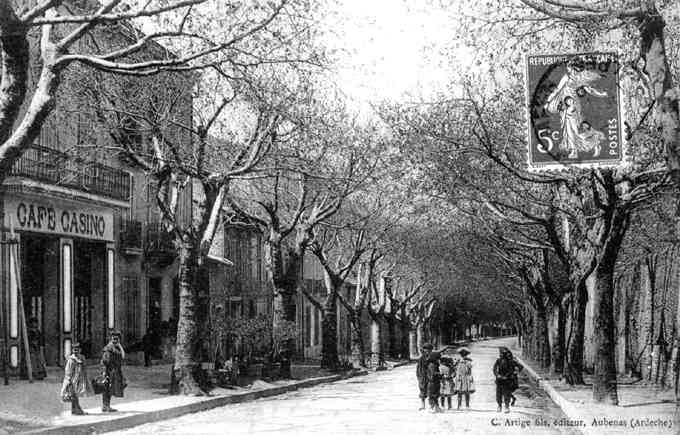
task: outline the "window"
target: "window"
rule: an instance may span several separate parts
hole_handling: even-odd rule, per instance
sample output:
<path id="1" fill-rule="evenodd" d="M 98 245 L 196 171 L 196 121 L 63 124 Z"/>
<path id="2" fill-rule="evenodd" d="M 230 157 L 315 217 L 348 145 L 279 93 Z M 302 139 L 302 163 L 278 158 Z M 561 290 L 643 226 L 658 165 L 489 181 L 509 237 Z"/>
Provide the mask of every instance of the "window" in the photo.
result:
<path id="1" fill-rule="evenodd" d="M 267 304 L 266 300 L 260 299 L 259 299 L 256 304 L 256 311 L 257 315 L 267 315 Z"/>
<path id="2" fill-rule="evenodd" d="M 260 236 L 256 233 L 252 231 L 250 239 L 250 248 L 251 266 L 250 275 L 253 280 L 260 281 L 260 276 L 259 272 L 260 268 L 260 257 L 261 253 L 259 249 L 260 241 Z"/>
<path id="3" fill-rule="evenodd" d="M 304 336 L 304 342 L 305 346 L 310 346 L 313 344 L 311 343 L 312 317 L 311 306 L 307 305 L 305 308 L 304 323 L 305 326 L 304 331 L 305 335 Z"/>
<path id="4" fill-rule="evenodd" d="M 228 316 L 233 319 L 234 318 L 238 318 L 242 317 L 243 313 L 243 306 L 241 297 L 231 297 L 228 302 L 229 306 Z"/>
<path id="5" fill-rule="evenodd" d="M 143 137 L 141 131 L 141 127 L 138 121 L 131 117 L 127 116 L 120 120 L 120 126 L 122 137 L 126 144 L 134 150 L 138 152 L 144 153 L 143 144 Z"/>
<path id="6" fill-rule="evenodd" d="M 139 327 L 139 287 L 139 283 L 137 277 L 123 277 L 122 282 L 123 303 L 125 308 L 125 313 L 123 317 L 123 321 L 121 327 L 121 331 L 125 340 L 129 342 L 131 340 L 136 341 L 138 337 Z"/>
<path id="7" fill-rule="evenodd" d="M 251 269 L 250 245 L 250 234 L 242 230 L 239 233 L 239 242 L 240 240 L 239 248 L 241 263 L 241 275 L 242 279 L 245 279 L 251 275 L 250 269 Z"/>
<path id="8" fill-rule="evenodd" d="M 314 341 L 313 345 L 317 346 L 320 342 L 320 333 L 319 335 L 320 330 L 319 325 L 320 327 L 320 313 L 318 309 L 314 308 L 314 337 Z"/>

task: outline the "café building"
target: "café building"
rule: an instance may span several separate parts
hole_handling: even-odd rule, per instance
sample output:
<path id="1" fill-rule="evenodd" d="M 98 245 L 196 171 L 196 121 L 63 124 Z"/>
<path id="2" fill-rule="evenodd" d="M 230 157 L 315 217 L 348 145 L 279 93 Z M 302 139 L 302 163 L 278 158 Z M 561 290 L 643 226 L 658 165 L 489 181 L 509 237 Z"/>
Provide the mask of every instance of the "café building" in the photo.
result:
<path id="1" fill-rule="evenodd" d="M 99 349 L 105 344 L 107 332 L 116 327 L 116 284 L 117 252 L 115 218 L 126 215 L 129 211 L 130 201 L 129 194 L 131 175 L 125 171 L 101 167 L 119 178 L 118 194 L 101 192 L 90 193 L 72 187 L 36 181 L 16 170 L 3 186 L 0 199 L 2 205 L 3 231 L 0 252 L 5 331 L 4 350 L 8 355 L 10 370 L 18 368 L 23 358 L 23 325 L 32 318 L 36 320 L 43 335 L 44 355 L 48 365 L 61 365 L 64 356 L 70 353 L 71 344 L 75 341 L 86 343 L 93 349 Z"/>

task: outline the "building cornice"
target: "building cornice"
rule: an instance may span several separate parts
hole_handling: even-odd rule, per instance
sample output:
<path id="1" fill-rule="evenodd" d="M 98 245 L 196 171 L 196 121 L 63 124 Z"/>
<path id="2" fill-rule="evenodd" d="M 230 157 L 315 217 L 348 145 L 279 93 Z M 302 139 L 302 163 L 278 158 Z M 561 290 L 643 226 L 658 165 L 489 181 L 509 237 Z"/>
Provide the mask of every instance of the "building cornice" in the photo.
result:
<path id="1" fill-rule="evenodd" d="M 55 197 L 75 201 L 83 201 L 95 205 L 129 209 L 131 205 L 129 201 L 125 201 L 117 200 L 100 195 L 92 194 L 78 190 L 41 182 L 21 177 L 7 177 L 0 189 L 4 193 L 14 193 L 40 195 L 45 195 L 55 199 Z"/>

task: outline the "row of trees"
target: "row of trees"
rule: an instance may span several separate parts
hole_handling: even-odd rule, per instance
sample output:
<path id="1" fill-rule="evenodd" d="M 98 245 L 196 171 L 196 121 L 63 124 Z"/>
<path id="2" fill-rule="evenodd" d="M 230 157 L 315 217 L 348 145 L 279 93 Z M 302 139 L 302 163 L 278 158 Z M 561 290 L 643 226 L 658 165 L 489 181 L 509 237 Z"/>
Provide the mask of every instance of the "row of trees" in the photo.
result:
<path id="1" fill-rule="evenodd" d="M 179 256 L 179 311 L 174 375 L 183 394 L 201 394 L 200 351 L 210 304 L 205 280 L 208 254 L 217 230 L 224 222 L 251 225 L 264 235 L 269 276 L 275 297 L 274 328 L 296 321 L 295 296 L 301 288 L 301 270 L 304 254 L 315 256 L 323 268 L 326 293 L 322 300 L 307 295 L 323 312 L 323 367 L 338 367 L 336 307 L 338 303 L 351 314 L 356 363 L 363 366 L 367 352 L 361 335 L 363 312 L 370 315 L 374 336 L 380 337 L 380 317 L 388 313 L 390 321 L 412 322 L 423 341 L 423 327 L 434 311 L 436 283 L 418 268 L 419 254 L 404 255 L 419 228 L 406 225 L 412 216 L 402 213 L 406 197 L 396 181 L 410 170 L 380 123 L 357 119 L 343 104 L 344 97 L 328 83 L 327 66 L 332 62 L 318 42 L 324 30 L 318 21 L 324 12 L 302 0 L 224 4 L 207 0 L 72 2 L 48 0 L 40 2 L 0 2 L 0 51 L 2 62 L 0 103 L 0 183 L 23 152 L 37 140 L 42 130 L 75 114 L 105 134 L 89 134 L 88 141 L 74 144 L 70 152 L 98 159 L 120 158 L 149 175 L 165 229 L 173 235 Z M 350 301 L 341 290 L 351 280 L 357 287 L 356 298 Z M 190 220 L 182 214 L 181 202 L 187 200 L 194 205 Z M 371 345 L 380 365 L 383 352 L 379 341 Z M 290 355 L 294 344 L 290 340 L 281 346 L 281 355 Z M 384 286 L 388 274 L 395 284 Z"/>
<path id="2" fill-rule="evenodd" d="M 594 1 L 522 1 L 514 2 L 487 2 L 475 17 L 467 17 L 455 43 L 476 47 L 476 64 L 463 71 L 445 95 L 406 105 L 386 105 L 379 110 L 399 138 L 403 152 L 421 173 L 424 192 L 453 208 L 465 223 L 457 225 L 460 240 L 473 240 L 481 256 L 456 260 L 457 267 L 468 268 L 468 276 L 484 289 L 495 279 L 505 287 L 494 296 L 509 303 L 518 328 L 530 337 L 533 356 L 571 383 L 584 383 L 584 346 L 587 302 L 593 305 L 593 347 L 595 356 L 593 395 L 595 401 L 617 404 L 615 348 L 616 340 L 614 293 L 621 271 L 621 252 L 635 217 L 660 204 L 677 200 L 678 95 L 676 87 L 678 73 L 670 55 L 678 45 L 674 33 L 668 33 L 664 19 L 673 19 L 674 5 L 661 2 L 617 2 L 604 6 Z M 627 112 L 629 164 L 615 169 L 567 169 L 553 173 L 530 173 L 526 165 L 524 104 L 521 56 L 529 52 L 574 52 L 612 48 L 613 44 L 625 54 L 620 69 L 630 72 L 634 85 L 644 91 L 626 95 L 628 107 L 644 108 Z M 558 319 L 552 350 L 549 346 L 549 319 Z M 656 214 L 653 219 L 675 228 L 673 221 Z"/>
<path id="3" fill-rule="evenodd" d="M 540 362 L 572 383 L 583 383 L 586 303 L 593 304 L 595 361 L 593 391 L 595 400 L 617 403 L 615 351 L 614 293 L 622 275 L 622 258 L 632 255 L 630 227 L 643 227 L 638 218 L 677 196 L 679 186 L 677 72 L 672 56 L 678 40 L 664 23 L 674 6 L 671 2 L 618 2 L 614 5 L 569 0 L 488 2 L 456 30 L 456 44 L 475 48 L 476 63 L 465 66 L 446 93 L 418 103 L 376 105 L 377 120 L 353 115 L 341 93 L 328 83 L 333 60 L 321 44 L 323 7 L 298 0 L 227 5 L 207 0 L 74 2 L 47 0 L 40 2 L 0 2 L 0 174 L 5 177 L 16 160 L 34 142 L 47 121 L 75 106 L 102 127 L 107 135 L 81 147 L 105 159 L 117 154 L 151 176 L 165 228 L 174 236 L 180 259 L 180 310 L 175 367 L 182 392 L 199 394 L 200 340 L 209 305 L 204 277 L 208 253 L 218 227 L 226 221 L 250 225 L 264 234 L 268 271 L 275 298 L 274 326 L 296 320 L 295 296 L 303 289 L 300 272 L 305 254 L 314 256 L 324 271 L 325 295 L 304 295 L 323 312 L 323 367 L 338 366 L 336 319 L 338 303 L 350 316 L 354 361 L 361 366 L 368 352 L 361 333 L 367 312 L 374 337 L 380 337 L 381 316 L 409 324 L 415 346 L 427 336 L 455 335 L 473 324 L 513 320 L 526 346 Z M 630 165 L 615 169 L 569 170 L 553 174 L 530 173 L 526 167 L 521 63 L 515 61 L 530 47 L 547 51 L 610 48 L 613 36 L 645 101 L 631 101 L 628 123 Z M 661 210 L 652 215 L 676 241 L 675 217 Z M 182 218 L 179 205 L 182 196 L 193 198 L 195 209 L 190 222 Z M 371 353 L 380 362 L 383 344 L 373 339 Z M 341 289 L 349 283 L 356 285 L 355 298 L 347 298 Z M 556 317 L 555 339 L 549 340 L 551 317 Z M 281 354 L 291 354 L 293 342 L 284 343 Z M 458 10 L 443 4 L 443 12 Z"/>

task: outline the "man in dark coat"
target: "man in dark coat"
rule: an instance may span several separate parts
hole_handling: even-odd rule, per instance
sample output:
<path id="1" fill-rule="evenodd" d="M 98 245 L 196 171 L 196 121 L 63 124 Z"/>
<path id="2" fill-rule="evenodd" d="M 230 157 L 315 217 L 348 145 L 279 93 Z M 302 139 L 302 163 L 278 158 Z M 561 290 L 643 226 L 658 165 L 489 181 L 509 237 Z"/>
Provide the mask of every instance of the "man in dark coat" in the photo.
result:
<path id="1" fill-rule="evenodd" d="M 427 372 L 427 394 L 431 412 L 442 412 L 442 411 L 438 404 L 441 385 L 440 381 L 441 377 L 439 369 L 439 362 L 440 356 L 439 352 L 431 352 L 428 357 Z"/>
<path id="2" fill-rule="evenodd" d="M 101 361 L 104 373 L 109 378 L 108 387 L 101 398 L 103 398 L 102 409 L 103 412 L 117 412 L 110 406 L 111 396 L 123 397 L 124 389 L 127 385 L 122 373 L 122 366 L 125 356 L 125 352 L 120 343 L 121 333 L 118 331 L 112 331 L 110 341 L 103 349 Z"/>
<path id="3" fill-rule="evenodd" d="M 513 391 L 517 388 L 517 375 L 523 368 L 513 357 L 510 351 L 505 347 L 499 347 L 499 357 L 494 364 L 493 371 L 496 381 L 496 399 L 498 406 L 498 412 L 502 411 L 502 405 L 504 404 L 506 413 L 510 412 L 509 406 Z"/>
<path id="4" fill-rule="evenodd" d="M 431 344 L 427 343 L 422 345 L 420 358 L 418 360 L 416 367 L 416 376 L 418 381 L 419 389 L 419 395 L 421 402 L 421 406 L 420 410 L 425 410 L 425 401 L 428 396 L 428 392 L 427 390 L 428 384 L 427 373 L 428 359 L 433 347 Z"/>
<path id="5" fill-rule="evenodd" d="M 144 364 L 147 368 L 152 365 L 151 361 L 152 357 L 154 357 L 158 355 L 161 343 L 161 339 L 157 329 L 153 324 L 147 331 L 147 333 L 143 336 L 142 341 L 144 356 Z"/>

